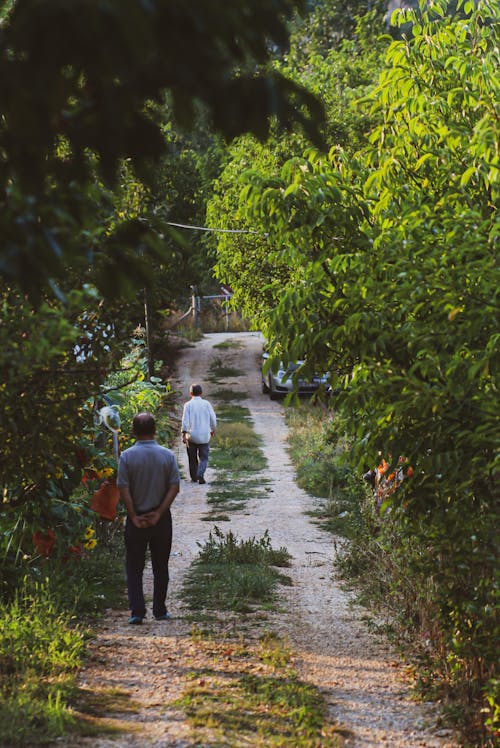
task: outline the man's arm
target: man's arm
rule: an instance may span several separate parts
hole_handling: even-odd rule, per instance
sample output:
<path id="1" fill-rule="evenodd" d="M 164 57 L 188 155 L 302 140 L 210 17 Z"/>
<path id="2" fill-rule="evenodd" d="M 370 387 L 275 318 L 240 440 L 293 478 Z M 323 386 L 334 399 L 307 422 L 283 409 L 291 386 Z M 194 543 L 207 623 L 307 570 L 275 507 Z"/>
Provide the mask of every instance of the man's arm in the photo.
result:
<path id="1" fill-rule="evenodd" d="M 120 493 L 120 497 L 127 510 L 127 514 L 132 523 L 138 528 L 142 527 L 147 526 L 148 523 L 143 520 L 146 515 L 138 516 L 135 511 L 131 495 L 128 486 L 121 486 L 119 489 Z"/>
<path id="2" fill-rule="evenodd" d="M 210 409 L 209 407 L 210 419 L 210 429 L 212 437 L 215 434 L 217 423 L 215 412 L 212 405 L 209 403 Z"/>
<path id="3" fill-rule="evenodd" d="M 181 430 L 182 436 L 182 440 L 185 444 L 187 439 L 187 434 L 190 430 L 189 415 L 189 400 L 184 406 L 183 410 Z"/>

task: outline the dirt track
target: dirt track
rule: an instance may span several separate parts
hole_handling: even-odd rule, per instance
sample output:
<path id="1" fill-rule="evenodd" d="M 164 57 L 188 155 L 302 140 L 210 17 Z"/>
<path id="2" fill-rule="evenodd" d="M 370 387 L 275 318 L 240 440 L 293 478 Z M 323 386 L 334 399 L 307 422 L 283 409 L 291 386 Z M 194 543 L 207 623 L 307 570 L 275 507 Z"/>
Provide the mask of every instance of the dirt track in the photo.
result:
<path id="1" fill-rule="evenodd" d="M 362 619 L 366 612 L 353 604 L 351 596 L 340 588 L 333 575 L 334 548 L 331 536 L 314 525 L 304 513 L 311 504 L 311 498 L 296 486 L 286 447 L 287 432 L 282 405 L 261 394 L 259 367 L 263 341 L 257 333 L 207 334 L 197 346 L 183 351 L 178 364 L 178 387 L 186 396 L 190 382 L 204 383 L 204 395 L 218 406 L 210 395 L 222 386 L 205 381 L 212 357 L 229 357 L 246 375 L 223 383 L 248 394 L 242 404 L 250 409 L 256 431 L 261 435 L 268 464 L 265 477 L 271 480 L 268 497 L 249 504 L 244 512 L 234 513 L 223 529 L 231 529 L 240 537 L 260 536 L 268 529 L 273 547 L 285 546 L 294 558 L 290 573 L 294 586 L 282 589 L 285 612 L 272 616 L 272 629 L 289 637 L 300 676 L 321 688 L 333 717 L 345 726 L 350 734 L 345 746 L 363 748 L 387 745 L 393 748 L 453 748 L 457 745 L 446 731 L 437 729 L 434 706 L 416 703 L 412 698 L 404 664 L 382 639 L 369 632 Z M 197 543 L 206 539 L 210 526 L 201 518 L 207 511 L 206 496 L 212 474 L 209 466 L 206 487 L 184 481 L 173 508 L 174 538 L 168 606 L 174 619 L 166 624 L 147 619 L 141 628 L 127 626 L 128 611 L 111 611 L 93 645 L 94 659 L 80 681 L 89 688 L 114 687 L 130 693 L 140 709 L 126 717 L 133 732 L 117 739 L 79 740 L 78 745 L 164 748 L 193 746 L 182 715 L 167 705 L 182 692 L 189 663 L 196 659 L 196 647 L 189 636 L 190 626 L 182 617 L 182 605 L 176 600 L 183 574 L 199 551 Z M 227 339 L 241 342 L 242 347 L 223 353 L 212 346 Z M 184 474 L 188 475 L 185 451 L 178 443 L 173 446 Z"/>

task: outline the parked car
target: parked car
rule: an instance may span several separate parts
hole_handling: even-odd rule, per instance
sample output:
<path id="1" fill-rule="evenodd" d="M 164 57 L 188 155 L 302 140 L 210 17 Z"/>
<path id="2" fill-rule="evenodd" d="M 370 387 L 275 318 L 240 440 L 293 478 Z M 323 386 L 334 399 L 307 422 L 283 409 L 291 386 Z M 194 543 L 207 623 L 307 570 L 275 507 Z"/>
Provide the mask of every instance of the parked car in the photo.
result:
<path id="1" fill-rule="evenodd" d="M 296 384 L 296 392 L 300 395 L 312 395 L 322 386 L 327 392 L 329 388 L 329 378 L 328 374 L 316 374 L 311 378 L 302 378 L 299 371 L 295 383 L 293 379 L 294 373 L 304 365 L 304 360 L 299 360 L 295 362 L 290 362 L 286 367 L 281 364 L 277 372 L 273 372 L 271 369 L 267 370 L 266 363 L 269 358 L 269 353 L 264 352 L 261 370 L 262 382 L 262 392 L 269 395 L 272 400 L 278 399 L 285 396 L 294 390 L 294 384 Z"/>

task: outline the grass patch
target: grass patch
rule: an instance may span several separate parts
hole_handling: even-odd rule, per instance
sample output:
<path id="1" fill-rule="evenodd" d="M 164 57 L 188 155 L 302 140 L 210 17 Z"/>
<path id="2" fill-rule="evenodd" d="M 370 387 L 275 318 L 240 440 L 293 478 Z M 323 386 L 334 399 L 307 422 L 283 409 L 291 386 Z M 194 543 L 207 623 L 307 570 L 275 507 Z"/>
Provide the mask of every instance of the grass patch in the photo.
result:
<path id="1" fill-rule="evenodd" d="M 360 512 L 360 506 L 365 501 L 367 489 L 360 476 L 355 475 L 350 467 L 344 462 L 343 457 L 349 446 L 345 437 L 339 430 L 334 416 L 317 407 L 305 404 L 298 408 L 286 411 L 286 417 L 289 428 L 289 447 L 291 458 L 295 466 L 297 484 L 317 499 L 317 506 L 308 513 L 319 522 L 323 528 L 335 534 L 351 538 L 356 532 L 355 525 Z"/>
<path id="2" fill-rule="evenodd" d="M 251 423 L 243 421 L 239 422 L 229 422 L 219 421 L 218 426 L 218 430 L 216 440 L 217 448 L 222 449 L 230 449 L 236 447 L 244 447 L 252 450 L 260 447 L 261 439 L 253 429 Z"/>
<path id="3" fill-rule="evenodd" d="M 53 557 L 41 567 L 32 567 L 13 600 L 0 604 L 0 744 L 12 746 L 45 745 L 66 734 L 94 734 L 116 729 L 104 724 L 100 727 L 73 708 L 79 698 L 76 683 L 76 674 L 84 659 L 87 630 L 76 622 L 82 618 L 88 623 L 106 607 L 123 604 L 124 596 L 122 537 L 107 523 L 106 527 L 97 527 L 98 546 L 95 551 L 63 563 L 59 558 Z"/>
<path id="4" fill-rule="evenodd" d="M 213 481 L 207 495 L 207 502 L 211 508 L 212 512 L 219 512 L 224 509 L 229 512 L 238 511 L 244 509 L 250 500 L 265 498 L 268 495 L 264 484 L 270 482 L 265 479 L 260 480 L 252 479 L 232 481 L 232 480 L 224 478 Z M 218 518 L 211 513 L 208 518 L 216 522 Z"/>
<path id="5" fill-rule="evenodd" d="M 214 512 L 210 513 L 201 517 L 201 520 L 207 522 L 231 522 L 231 517 L 227 514 Z M 232 508 L 229 509 L 232 511 Z"/>
<path id="6" fill-rule="evenodd" d="M 212 397 L 213 399 L 223 403 L 232 401 L 237 400 L 243 400 L 248 399 L 248 392 L 237 392 L 230 390 L 226 389 L 222 389 L 214 392 Z"/>
<path id="7" fill-rule="evenodd" d="M 268 462 L 260 449 L 252 449 L 246 446 L 242 445 L 241 446 L 227 447 L 226 449 L 218 448 L 214 448 L 211 457 L 211 466 L 217 469 L 229 471 L 233 474 L 237 475 L 244 473 L 258 472 L 266 468 Z"/>
<path id="8" fill-rule="evenodd" d="M 216 526 L 209 536 L 208 540 L 200 549 L 199 556 L 192 565 L 186 577 L 182 593 L 183 598 L 193 610 L 215 610 L 247 613 L 259 608 L 271 609 L 276 601 L 277 584 L 290 584 L 289 578 L 277 571 L 276 567 L 290 566 L 290 556 L 284 547 L 278 550 L 273 549 L 267 532 L 261 539 L 238 540 L 230 530 L 226 535 Z"/>
<path id="9" fill-rule="evenodd" d="M 244 373 L 243 371 L 227 364 L 222 359 L 218 357 L 214 359 L 209 368 L 208 380 L 214 383 L 218 383 L 222 380 L 229 378 L 241 377 Z"/>
<path id="10" fill-rule="evenodd" d="M 340 748 L 342 742 L 338 727 L 328 722 L 326 704 L 317 689 L 301 680 L 291 668 L 289 651 L 275 635 L 266 633 L 257 647 L 248 645 L 241 647 L 226 641 L 217 643 L 198 640 L 197 645 L 206 664 L 191 672 L 191 684 L 176 705 L 183 709 L 192 726 L 195 744 L 217 746 L 253 746 L 257 748 L 287 746 L 298 748 Z M 221 661 L 225 665 L 222 672 Z"/>
<path id="11" fill-rule="evenodd" d="M 27 585 L 18 592 L 13 602 L 8 606 L 0 605 L 0 744 L 5 745 L 20 745 L 43 744 L 63 734 L 74 725 L 75 721 L 68 704 L 75 692 L 75 672 L 81 663 L 84 652 L 84 631 L 74 625 L 70 614 L 59 612 L 47 584 L 43 583 L 30 588 Z"/>
<path id="12" fill-rule="evenodd" d="M 242 349 L 243 345 L 241 341 L 233 340 L 229 340 L 216 344 L 212 347 L 215 349 L 221 349 L 225 350 L 230 349 Z"/>
<path id="13" fill-rule="evenodd" d="M 110 689 L 79 689 L 75 703 L 75 707 L 82 713 L 96 717 L 105 718 L 111 715 L 138 714 L 142 708 L 137 702 L 133 701 L 129 693 L 118 689 L 108 688 Z"/>
<path id="14" fill-rule="evenodd" d="M 228 471 L 234 476 L 239 477 L 241 473 L 258 472 L 265 469 L 267 465 L 267 461 L 260 447 L 261 439 L 255 432 L 252 426 L 249 409 L 233 404 L 226 404 L 219 409 L 217 434 L 214 440 L 211 455 L 211 464 L 218 470 Z"/>
<path id="15" fill-rule="evenodd" d="M 243 406 L 230 402 L 228 402 L 218 407 L 217 413 L 219 421 L 226 423 L 251 423 L 251 415 L 249 409 Z"/>

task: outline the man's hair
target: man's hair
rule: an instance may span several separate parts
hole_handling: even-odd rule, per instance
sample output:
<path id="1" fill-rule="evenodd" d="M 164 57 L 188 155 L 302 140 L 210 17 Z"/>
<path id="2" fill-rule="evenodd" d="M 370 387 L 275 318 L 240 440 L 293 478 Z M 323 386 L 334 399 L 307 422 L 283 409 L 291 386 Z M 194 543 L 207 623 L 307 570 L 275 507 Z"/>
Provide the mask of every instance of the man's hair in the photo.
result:
<path id="1" fill-rule="evenodd" d="M 196 396 L 200 396 L 202 393 L 202 386 L 199 384 L 195 384 L 191 385 L 190 390 L 191 395 Z"/>
<path id="2" fill-rule="evenodd" d="M 156 425 L 154 416 L 148 412 L 136 414 L 133 420 L 133 432 L 138 437 L 151 436 L 155 435 Z"/>

